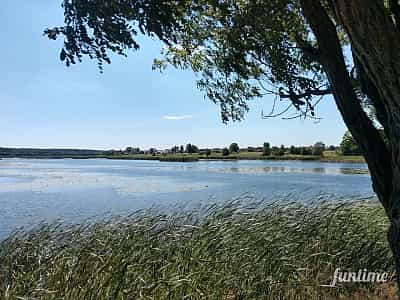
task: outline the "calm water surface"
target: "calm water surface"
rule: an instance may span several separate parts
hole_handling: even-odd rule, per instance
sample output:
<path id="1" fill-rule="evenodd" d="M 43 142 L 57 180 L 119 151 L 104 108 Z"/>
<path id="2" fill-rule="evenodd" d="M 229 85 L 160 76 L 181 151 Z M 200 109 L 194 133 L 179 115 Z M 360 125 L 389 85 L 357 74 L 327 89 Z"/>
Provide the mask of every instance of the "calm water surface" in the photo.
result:
<path id="1" fill-rule="evenodd" d="M 224 161 L 174 162 L 112 160 L 101 159 L 79 160 L 66 159 L 60 160 L 3 159 L 0 163 L 0 239 L 5 237 L 9 232 L 21 226 L 32 226 L 43 220 L 50 221 L 60 219 L 70 222 L 76 222 L 96 216 L 123 214 L 153 206 L 166 209 L 182 205 L 188 206 L 226 200 L 245 194 L 250 194 L 262 198 L 270 199 L 277 195 L 291 194 L 299 200 L 308 199 L 321 193 L 328 193 L 337 197 L 356 196 L 367 197 L 373 195 L 370 178 L 365 164 L 350 164 L 288 161 Z"/>

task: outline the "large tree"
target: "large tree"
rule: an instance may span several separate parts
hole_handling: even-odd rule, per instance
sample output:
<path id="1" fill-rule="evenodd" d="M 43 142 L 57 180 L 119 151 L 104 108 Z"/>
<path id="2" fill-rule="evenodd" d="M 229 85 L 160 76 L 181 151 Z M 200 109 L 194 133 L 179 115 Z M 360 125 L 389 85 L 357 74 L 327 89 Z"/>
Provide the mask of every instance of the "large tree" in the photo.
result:
<path id="1" fill-rule="evenodd" d="M 65 26 L 47 29 L 45 33 L 53 40 L 62 35 L 66 41 L 59 57 L 69 65 L 81 60 L 84 55 L 96 59 L 101 67 L 104 62 L 110 63 L 109 51 L 124 55 L 131 49 L 140 49 L 135 37 L 139 33 L 159 37 L 167 45 L 163 60 L 156 61 L 155 65 L 162 68 L 168 63 L 180 68 L 189 68 L 200 75 L 198 85 L 212 101 L 220 105 L 223 122 L 242 119 L 248 109 L 248 101 L 268 93 L 275 94 L 279 100 L 287 100 L 288 106 L 283 112 L 295 108 L 299 116 L 315 118 L 315 108 L 321 97 L 331 94 L 349 130 L 359 145 L 369 167 L 374 189 L 390 220 L 389 242 L 393 252 L 398 272 L 400 271 L 400 56 L 400 6 L 398 0 L 184 0 L 177 1 L 146 0 L 64 0 Z M 372 108 L 380 125 L 384 130 L 386 143 L 364 109 L 366 104 Z M 267 116 L 280 114 L 273 112 Z"/>

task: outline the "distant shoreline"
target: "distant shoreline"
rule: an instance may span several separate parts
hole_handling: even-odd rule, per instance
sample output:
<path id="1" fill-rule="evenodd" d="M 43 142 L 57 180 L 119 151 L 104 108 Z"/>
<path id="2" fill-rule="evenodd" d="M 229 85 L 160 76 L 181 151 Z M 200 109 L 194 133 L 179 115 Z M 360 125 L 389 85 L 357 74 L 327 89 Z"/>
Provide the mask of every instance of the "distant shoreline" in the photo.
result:
<path id="1" fill-rule="evenodd" d="M 227 156 L 223 156 L 220 154 L 213 154 L 208 156 L 196 154 L 182 154 L 152 155 L 148 154 L 116 155 L 85 155 L 45 156 L 27 156 L 1 157 L 0 159 L 5 158 L 37 159 L 98 159 L 102 158 L 104 159 L 127 160 L 155 160 L 165 162 L 184 162 L 207 161 L 205 160 L 214 161 L 243 160 L 255 160 L 278 161 L 308 161 L 334 163 L 365 163 L 363 156 L 327 156 L 297 155 L 269 156 L 264 156 L 260 153 L 241 152 L 237 154 L 231 154 Z"/>
<path id="2" fill-rule="evenodd" d="M 260 156 L 250 155 L 239 155 L 235 155 L 221 156 L 211 155 L 207 157 L 204 155 L 158 155 L 154 156 L 148 155 L 128 155 L 108 156 L 102 157 L 107 159 L 136 160 L 154 160 L 176 162 L 204 161 L 209 160 L 217 161 L 238 160 L 255 160 L 278 161 L 300 161 L 340 163 L 365 163 L 364 157 L 360 156 L 341 156 L 331 157 L 307 156 L 294 155 L 274 156 L 266 156 L 258 155 Z"/>

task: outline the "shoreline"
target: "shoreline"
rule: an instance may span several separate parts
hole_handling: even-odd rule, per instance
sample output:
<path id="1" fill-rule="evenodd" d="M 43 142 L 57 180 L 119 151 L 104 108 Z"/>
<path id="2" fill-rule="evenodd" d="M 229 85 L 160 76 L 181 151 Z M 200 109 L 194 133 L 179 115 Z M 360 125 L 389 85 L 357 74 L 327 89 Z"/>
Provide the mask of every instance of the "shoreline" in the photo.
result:
<path id="1" fill-rule="evenodd" d="M 30 156 L 8 157 L 1 157 L 0 160 L 9 158 L 28 159 L 94 159 L 129 160 L 155 160 L 163 162 L 185 162 L 208 161 L 225 161 L 248 160 L 280 161 L 297 161 L 310 162 L 333 163 L 365 163 L 363 156 L 341 156 L 329 157 L 307 156 L 266 156 L 266 157 L 259 155 L 242 155 L 219 156 L 215 155 L 211 155 L 207 157 L 202 155 L 125 155 L 111 156 L 107 155 L 87 156 Z"/>

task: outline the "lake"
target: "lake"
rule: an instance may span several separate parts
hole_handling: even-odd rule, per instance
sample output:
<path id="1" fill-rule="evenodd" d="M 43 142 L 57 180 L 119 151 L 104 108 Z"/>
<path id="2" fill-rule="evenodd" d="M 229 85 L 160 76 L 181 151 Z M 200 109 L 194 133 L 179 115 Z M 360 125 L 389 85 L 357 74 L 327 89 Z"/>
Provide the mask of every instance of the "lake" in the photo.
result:
<path id="1" fill-rule="evenodd" d="M 322 193 L 337 198 L 354 196 L 359 197 L 368 197 L 373 195 L 370 177 L 365 164 L 308 162 L 294 161 L 262 161 L 258 160 L 179 162 L 170 162 L 127 160 L 90 159 L 84 160 L 62 159 L 2 159 L 0 163 L 0 240 L 13 230 L 21 226 L 29 227 L 43 221 L 53 221 L 61 219 L 67 222 L 77 222 L 93 217 L 125 214 L 143 208 L 156 207 L 162 210 L 177 207 L 189 207 L 219 201 L 223 201 L 244 195 L 253 195 L 258 198 L 272 199 L 276 197 L 289 195 L 298 202 L 314 198 Z"/>

